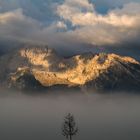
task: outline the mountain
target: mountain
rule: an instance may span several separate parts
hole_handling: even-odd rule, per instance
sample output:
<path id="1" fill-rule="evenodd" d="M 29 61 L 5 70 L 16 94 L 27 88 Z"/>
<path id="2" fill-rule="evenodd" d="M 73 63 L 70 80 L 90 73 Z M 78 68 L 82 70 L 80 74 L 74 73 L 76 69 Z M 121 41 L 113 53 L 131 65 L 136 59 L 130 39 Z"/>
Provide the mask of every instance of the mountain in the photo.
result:
<path id="1" fill-rule="evenodd" d="M 0 79 L 1 87 L 9 87 L 9 88 L 13 87 L 21 89 L 27 88 L 35 89 L 47 87 L 52 87 L 56 85 L 65 85 L 69 87 L 80 87 L 81 89 L 106 90 L 140 90 L 140 63 L 134 59 L 130 57 L 121 56 L 114 54 L 107 54 L 103 53 L 97 54 L 87 53 L 78 55 L 68 58 L 64 58 L 60 56 L 52 49 L 50 49 L 46 46 L 26 46 L 15 50 L 7 54 L 0 57 Z"/>

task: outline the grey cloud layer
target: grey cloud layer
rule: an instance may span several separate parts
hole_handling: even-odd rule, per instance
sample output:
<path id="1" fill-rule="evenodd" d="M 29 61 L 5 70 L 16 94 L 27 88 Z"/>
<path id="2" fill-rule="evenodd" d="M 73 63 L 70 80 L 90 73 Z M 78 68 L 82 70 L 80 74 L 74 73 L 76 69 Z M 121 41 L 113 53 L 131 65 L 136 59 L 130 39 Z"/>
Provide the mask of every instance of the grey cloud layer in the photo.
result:
<path id="1" fill-rule="evenodd" d="M 15 40 L 23 42 L 39 43 L 46 44 L 48 44 L 50 47 L 65 46 L 67 42 L 69 44 L 74 44 L 77 42 L 75 36 L 67 35 L 68 34 L 63 31 L 66 31 L 67 27 L 63 22 L 59 21 L 54 22 L 49 26 L 44 26 L 44 24 L 43 23 L 24 15 L 22 9 L 19 9 L 8 12 L 2 13 L 0 15 L 0 39 L 3 40 Z"/>

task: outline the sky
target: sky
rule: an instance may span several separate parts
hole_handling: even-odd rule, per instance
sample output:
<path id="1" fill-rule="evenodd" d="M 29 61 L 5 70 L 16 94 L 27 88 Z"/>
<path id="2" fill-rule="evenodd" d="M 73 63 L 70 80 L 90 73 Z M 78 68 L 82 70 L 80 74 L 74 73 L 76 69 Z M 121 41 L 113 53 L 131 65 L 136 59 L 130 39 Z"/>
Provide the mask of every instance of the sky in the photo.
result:
<path id="1" fill-rule="evenodd" d="M 109 0 L 0 0 L 0 47 L 2 50 L 6 46 L 12 48 L 11 42 L 12 40 L 13 46 L 18 46 L 16 42 L 28 42 L 48 44 L 48 46 L 54 48 L 62 53 L 62 50 L 73 53 L 80 52 L 85 52 L 91 50 L 95 52 L 102 51 L 116 52 L 117 53 L 136 56 L 139 56 L 140 42 L 139 35 L 140 37 L 140 0 L 119 0 L 115 1 Z"/>

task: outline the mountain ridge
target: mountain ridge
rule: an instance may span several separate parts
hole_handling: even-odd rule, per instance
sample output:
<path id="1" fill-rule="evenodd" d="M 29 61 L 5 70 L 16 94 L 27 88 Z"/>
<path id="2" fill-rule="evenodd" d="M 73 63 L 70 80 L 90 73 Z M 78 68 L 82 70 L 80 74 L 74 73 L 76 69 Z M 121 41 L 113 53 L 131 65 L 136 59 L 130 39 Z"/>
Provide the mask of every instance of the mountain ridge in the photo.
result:
<path id="1" fill-rule="evenodd" d="M 55 50 L 49 49 L 48 46 L 25 46 L 27 47 L 20 48 L 10 53 L 5 55 L 0 58 L 0 64 L 1 68 L 0 73 L 1 85 L 9 87 L 15 87 L 19 88 L 19 84 L 20 85 L 20 89 L 25 88 L 30 88 L 30 86 L 35 89 L 42 86 L 45 87 L 51 87 L 57 85 L 65 85 L 69 87 L 80 87 L 89 89 L 90 88 L 98 90 L 103 90 L 110 89 L 108 90 L 121 89 L 139 89 L 140 79 L 140 63 L 134 59 L 130 57 L 122 56 L 114 54 L 110 54 L 102 53 L 99 54 L 87 53 L 66 58 L 59 56 Z M 28 84 L 31 82 L 32 84 Z"/>

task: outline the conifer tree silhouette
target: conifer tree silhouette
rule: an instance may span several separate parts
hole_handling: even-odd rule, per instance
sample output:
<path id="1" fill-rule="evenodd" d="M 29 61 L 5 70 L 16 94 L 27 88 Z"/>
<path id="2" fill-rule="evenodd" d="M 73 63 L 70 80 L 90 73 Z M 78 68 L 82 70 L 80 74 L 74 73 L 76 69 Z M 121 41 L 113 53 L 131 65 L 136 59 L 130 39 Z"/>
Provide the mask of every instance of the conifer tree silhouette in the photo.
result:
<path id="1" fill-rule="evenodd" d="M 78 127 L 76 125 L 75 120 L 73 115 L 69 113 L 64 119 L 64 122 L 62 126 L 62 135 L 65 136 L 68 140 L 72 140 L 72 137 L 78 133 Z"/>

